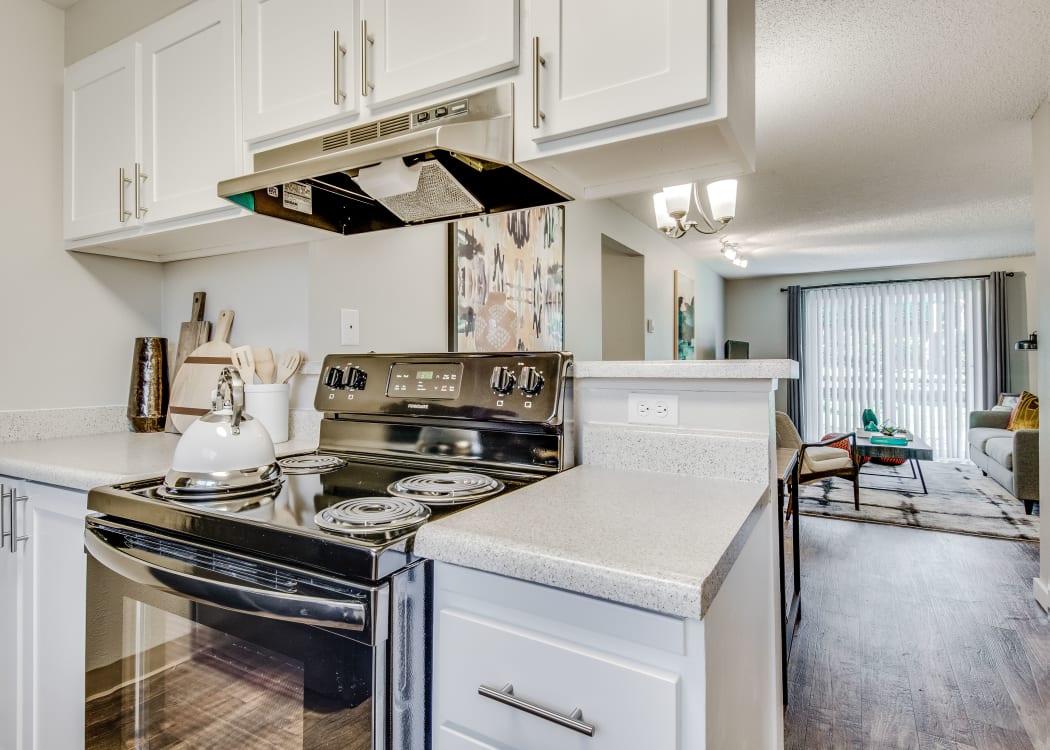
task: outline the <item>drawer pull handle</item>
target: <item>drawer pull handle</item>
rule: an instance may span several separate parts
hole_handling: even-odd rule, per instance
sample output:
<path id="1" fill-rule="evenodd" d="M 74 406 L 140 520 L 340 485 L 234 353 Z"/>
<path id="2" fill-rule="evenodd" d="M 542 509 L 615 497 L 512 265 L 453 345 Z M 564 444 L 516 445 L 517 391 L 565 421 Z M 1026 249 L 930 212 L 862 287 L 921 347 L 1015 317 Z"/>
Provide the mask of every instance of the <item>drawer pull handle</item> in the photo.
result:
<path id="1" fill-rule="evenodd" d="M 567 716 L 545 708 L 519 698 L 514 695 L 514 689 L 512 683 L 508 683 L 498 690 L 483 685 L 478 688 L 479 695 L 533 715 L 590 737 L 594 736 L 595 726 L 582 721 L 583 714 L 581 708 L 576 708 Z"/>

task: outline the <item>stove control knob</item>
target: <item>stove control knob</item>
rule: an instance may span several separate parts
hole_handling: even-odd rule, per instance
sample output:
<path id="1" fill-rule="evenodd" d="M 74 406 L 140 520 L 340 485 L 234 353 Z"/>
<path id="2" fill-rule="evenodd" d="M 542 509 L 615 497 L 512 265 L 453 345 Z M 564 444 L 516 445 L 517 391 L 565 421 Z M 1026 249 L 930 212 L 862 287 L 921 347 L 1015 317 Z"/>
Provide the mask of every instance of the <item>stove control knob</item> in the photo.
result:
<path id="1" fill-rule="evenodd" d="M 507 366 L 496 366 L 493 369 L 490 381 L 491 388 L 496 395 L 507 396 L 513 391 L 516 380 L 515 376 Z"/>
<path id="2" fill-rule="evenodd" d="M 367 373 L 359 367 L 351 366 L 346 370 L 343 388 L 354 390 L 364 390 L 367 379 Z"/>
<path id="3" fill-rule="evenodd" d="M 323 382 L 327 386 L 335 389 L 342 388 L 344 384 L 343 372 L 341 368 L 336 366 L 331 366 L 325 373 Z"/>
<path id="4" fill-rule="evenodd" d="M 534 397 L 540 393 L 544 384 L 544 378 L 537 368 L 530 366 L 525 366 L 521 369 L 518 381 L 520 390 L 525 396 Z"/>

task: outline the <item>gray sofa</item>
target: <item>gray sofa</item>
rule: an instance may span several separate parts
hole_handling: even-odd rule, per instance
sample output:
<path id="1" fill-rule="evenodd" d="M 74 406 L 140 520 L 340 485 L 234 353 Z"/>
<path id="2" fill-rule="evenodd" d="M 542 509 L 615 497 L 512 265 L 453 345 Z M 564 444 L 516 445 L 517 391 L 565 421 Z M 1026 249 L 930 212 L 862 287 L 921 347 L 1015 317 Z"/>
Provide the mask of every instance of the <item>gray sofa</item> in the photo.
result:
<path id="1" fill-rule="evenodd" d="M 972 411 L 969 417 L 968 441 L 970 458 L 987 475 L 993 478 L 1024 504 L 1026 513 L 1031 514 L 1034 503 L 1039 501 L 1038 430 L 1021 430 L 1011 431 L 1006 429 L 1011 414 L 1010 410 Z"/>

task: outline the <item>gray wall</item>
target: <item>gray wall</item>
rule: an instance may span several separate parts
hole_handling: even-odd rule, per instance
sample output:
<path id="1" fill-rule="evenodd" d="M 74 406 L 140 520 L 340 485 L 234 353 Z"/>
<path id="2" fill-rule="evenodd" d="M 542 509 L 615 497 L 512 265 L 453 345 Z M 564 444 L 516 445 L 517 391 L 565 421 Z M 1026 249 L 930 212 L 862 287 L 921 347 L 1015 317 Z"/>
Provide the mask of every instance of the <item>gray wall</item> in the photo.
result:
<path id="1" fill-rule="evenodd" d="M 1035 256 L 1018 256 L 1006 258 L 930 264 L 840 272 L 727 280 L 725 286 L 726 338 L 749 341 L 751 358 L 786 357 L 787 295 L 779 290 L 791 284 L 814 285 L 864 281 L 916 279 L 946 276 L 980 275 L 995 271 L 1013 271 L 1016 275 L 1008 281 L 1008 312 L 1010 341 L 1025 338 L 1036 329 L 1038 296 L 1036 261 Z M 1037 372 L 1037 358 L 1031 354 L 1010 350 L 1010 378 L 1013 391 L 1035 386 Z M 786 406 L 785 392 L 782 387 L 777 394 L 778 409 Z"/>
<path id="2" fill-rule="evenodd" d="M 64 13 L 40 0 L 7 0 L 4 4 L 4 21 L 0 26 L 0 86 L 8 106 L 0 120 L 0 160 L 8 175 L 17 176 L 17 184 L 0 206 L 0 277 L 3 281 L 0 306 L 0 411 L 126 403 L 134 337 L 159 334 L 162 269 L 153 264 L 68 253 L 63 248 L 61 210 L 63 191 L 62 105 L 64 30 Z"/>
<path id="3" fill-rule="evenodd" d="M 606 360 L 645 360 L 644 273 L 644 257 L 603 237 L 602 256 L 602 358 Z"/>

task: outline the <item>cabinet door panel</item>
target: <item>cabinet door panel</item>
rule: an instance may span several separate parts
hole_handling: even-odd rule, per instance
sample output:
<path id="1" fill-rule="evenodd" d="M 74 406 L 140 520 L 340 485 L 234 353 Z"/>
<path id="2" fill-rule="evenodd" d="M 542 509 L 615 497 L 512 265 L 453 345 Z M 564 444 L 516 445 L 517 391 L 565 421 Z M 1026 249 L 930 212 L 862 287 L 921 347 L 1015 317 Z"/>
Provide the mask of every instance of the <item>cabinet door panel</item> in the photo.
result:
<path id="1" fill-rule="evenodd" d="M 560 0 L 531 3 L 530 37 L 538 35 L 545 64 L 539 73 L 540 105 L 546 116 L 535 136 L 537 141 L 617 124 L 703 104 L 709 97 L 708 4 L 687 0 L 656 0 L 618 5 L 614 10 L 599 0 Z"/>
<path id="2" fill-rule="evenodd" d="M 245 139 L 251 141 L 357 111 L 359 98 L 357 3 L 350 0 L 246 0 L 243 4 L 243 130 Z M 333 44 L 333 33 L 337 30 L 340 35 L 340 44 L 346 47 L 346 53 L 336 55 Z M 339 89 L 346 94 L 336 104 L 335 79 L 336 64 L 339 72 Z"/>
<path id="3" fill-rule="evenodd" d="M 237 69 L 239 33 L 235 0 L 202 0 L 151 26 L 143 33 L 143 69 L 144 127 L 143 170 L 147 176 L 141 183 L 141 203 L 147 210 L 145 221 L 156 222 L 228 206 L 215 194 L 217 181 L 239 173 L 240 153 L 237 124 Z"/>
<path id="4" fill-rule="evenodd" d="M 32 726 L 26 721 L 30 703 L 26 688 L 31 671 L 32 623 L 27 611 L 27 589 L 30 584 L 31 576 L 28 560 L 28 542 L 18 543 L 16 552 L 11 553 L 9 541 L 5 539 L 0 549 L 0 749 L 30 747 Z M 17 515 L 18 535 L 32 534 L 29 528 L 30 514 L 26 503 L 18 503 Z M 26 495 L 26 483 L 0 475 L 0 483 L 5 491 L 15 489 L 20 496 Z M 0 526 L 4 532 L 10 531 L 9 500 L 2 502 Z"/>
<path id="5" fill-rule="evenodd" d="M 83 542 L 87 493 L 35 484 L 30 485 L 31 500 L 29 524 L 32 530 L 30 553 L 33 573 L 31 589 L 33 632 L 39 647 L 35 649 L 33 668 L 32 723 L 35 748 L 73 750 L 84 748 L 84 705 L 86 586 L 86 559 Z"/>
<path id="6" fill-rule="evenodd" d="M 138 136 L 137 66 L 138 44 L 122 43 L 106 49 L 69 67 L 66 71 L 64 96 L 65 182 L 64 234 L 67 238 L 83 237 L 119 229 L 128 223 L 119 215 L 120 191 L 124 190 L 130 208 L 131 190 L 119 184 L 119 169 L 131 171 L 136 157 Z"/>
<path id="7" fill-rule="evenodd" d="M 371 104 L 384 104 L 444 88 L 516 66 L 518 42 L 518 0 L 434 0 L 424 3 L 407 0 L 363 0 L 362 17 L 367 21 L 369 33 L 376 41 L 367 51 L 369 78 L 375 89 L 365 94 Z"/>

